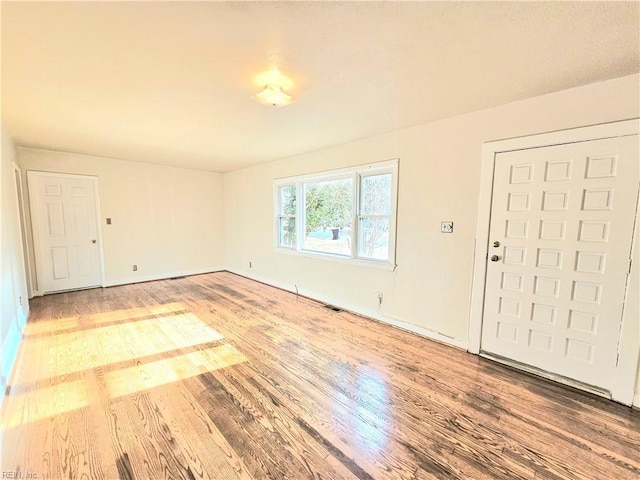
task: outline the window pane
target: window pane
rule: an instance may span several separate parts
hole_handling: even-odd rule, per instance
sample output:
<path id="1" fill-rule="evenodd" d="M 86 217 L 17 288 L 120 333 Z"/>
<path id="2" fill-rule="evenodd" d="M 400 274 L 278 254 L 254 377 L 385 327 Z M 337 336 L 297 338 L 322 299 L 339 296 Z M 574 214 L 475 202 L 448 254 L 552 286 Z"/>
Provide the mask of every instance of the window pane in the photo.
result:
<path id="1" fill-rule="evenodd" d="M 305 203 L 305 230 L 304 249 L 328 253 L 351 256 L 351 248 L 352 206 L 353 202 L 352 198 L 353 184 L 352 178 L 309 183 L 304 185 Z"/>
<path id="2" fill-rule="evenodd" d="M 364 215 L 391 215 L 392 178 L 391 172 L 379 175 L 365 176 L 361 178 L 361 196 L 360 213 Z"/>
<path id="3" fill-rule="evenodd" d="M 296 189 L 295 185 L 280 187 L 280 213 L 287 215 L 296 215 Z"/>
<path id="4" fill-rule="evenodd" d="M 383 260 L 388 260 L 389 256 L 389 236 L 390 218 L 369 218 L 365 217 L 359 219 L 359 231 L 358 254 L 359 257 Z"/>
<path id="5" fill-rule="evenodd" d="M 286 247 L 295 247 L 296 230 L 295 227 L 295 217 L 280 217 L 279 220 L 279 245 Z"/>

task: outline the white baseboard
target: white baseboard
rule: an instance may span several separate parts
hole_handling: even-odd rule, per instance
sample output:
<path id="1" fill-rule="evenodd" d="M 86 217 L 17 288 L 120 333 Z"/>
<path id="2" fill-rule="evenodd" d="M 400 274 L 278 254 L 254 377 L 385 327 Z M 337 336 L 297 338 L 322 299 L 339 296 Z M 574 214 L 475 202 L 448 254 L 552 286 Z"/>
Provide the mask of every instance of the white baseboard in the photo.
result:
<path id="1" fill-rule="evenodd" d="M 192 270 L 188 270 L 168 273 L 162 273 L 151 275 L 136 276 L 119 278 L 114 280 L 107 281 L 103 287 L 109 287 L 154 281 L 186 276 L 212 273 L 225 270 L 225 267 L 212 267 L 208 268 Z M 40 291 L 33 291 L 32 293 L 33 297 L 42 296 L 45 294 Z"/>
<path id="2" fill-rule="evenodd" d="M 113 280 L 107 282 L 105 286 L 108 287 L 130 284 L 152 281 L 170 279 L 170 278 L 204 274 L 225 270 L 225 267 L 212 267 L 203 269 L 189 270 L 166 273 L 162 273 L 151 275 L 136 276 L 120 278 Z"/>
<path id="3" fill-rule="evenodd" d="M 468 346 L 468 341 L 447 336 L 438 332 L 415 325 L 408 322 L 388 317 L 375 310 L 367 309 L 360 306 L 338 301 L 316 292 L 300 289 L 296 292 L 295 286 L 257 275 L 251 272 L 227 267 L 227 271 L 259 281 L 263 283 L 311 298 L 320 302 L 332 305 L 357 314 L 362 315 L 392 326 L 415 333 L 430 339 L 455 347 L 466 350 Z"/>

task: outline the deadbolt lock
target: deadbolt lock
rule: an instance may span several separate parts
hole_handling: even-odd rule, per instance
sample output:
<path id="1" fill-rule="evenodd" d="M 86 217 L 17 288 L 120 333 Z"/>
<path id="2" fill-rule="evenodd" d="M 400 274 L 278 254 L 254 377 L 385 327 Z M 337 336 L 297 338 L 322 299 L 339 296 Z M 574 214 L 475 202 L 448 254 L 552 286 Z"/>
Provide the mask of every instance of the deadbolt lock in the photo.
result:
<path id="1" fill-rule="evenodd" d="M 493 247 L 497 248 L 498 247 L 500 246 L 500 242 L 498 241 L 494 241 L 493 243 Z"/>

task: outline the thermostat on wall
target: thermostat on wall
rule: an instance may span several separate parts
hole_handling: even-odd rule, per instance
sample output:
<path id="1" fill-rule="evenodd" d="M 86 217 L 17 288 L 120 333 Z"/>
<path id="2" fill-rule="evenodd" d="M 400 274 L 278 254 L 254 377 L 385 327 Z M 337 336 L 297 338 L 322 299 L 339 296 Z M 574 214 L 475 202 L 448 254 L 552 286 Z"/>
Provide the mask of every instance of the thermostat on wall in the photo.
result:
<path id="1" fill-rule="evenodd" d="M 453 222 L 451 221 L 444 221 L 446 222 L 441 222 L 441 233 L 452 233 L 453 231 Z"/>

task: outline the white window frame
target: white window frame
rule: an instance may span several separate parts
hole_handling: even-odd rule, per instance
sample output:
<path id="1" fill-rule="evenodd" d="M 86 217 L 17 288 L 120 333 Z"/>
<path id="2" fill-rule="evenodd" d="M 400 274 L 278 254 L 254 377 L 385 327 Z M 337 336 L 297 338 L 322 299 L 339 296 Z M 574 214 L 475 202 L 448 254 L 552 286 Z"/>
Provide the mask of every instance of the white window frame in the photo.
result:
<path id="1" fill-rule="evenodd" d="M 395 270 L 397 226 L 398 171 L 399 163 L 398 158 L 385 161 L 291 177 L 275 179 L 273 183 L 274 191 L 274 249 L 278 252 L 328 260 L 390 270 Z M 351 242 L 351 250 L 350 255 L 344 255 L 308 250 L 304 250 L 305 226 L 305 208 L 304 185 L 309 183 L 338 180 L 351 177 L 353 181 L 352 199 L 353 203 L 352 213 Z M 359 228 L 361 218 L 377 217 L 389 217 L 388 259 L 384 260 L 358 256 Z M 391 207 L 391 215 L 373 215 L 360 213 L 361 186 L 364 178 L 389 172 L 392 176 Z M 281 214 L 280 193 L 280 188 L 296 186 L 296 213 L 295 217 L 296 231 L 295 247 L 280 245 L 280 219 L 289 216 Z"/>
<path id="2" fill-rule="evenodd" d="M 292 215 L 282 213 L 281 197 L 280 193 L 282 188 L 291 187 L 291 186 L 296 187 L 296 205 L 298 205 L 299 198 L 298 197 L 297 187 L 295 182 L 286 182 L 281 184 L 274 188 L 276 213 L 275 215 L 276 219 L 275 230 L 276 233 L 275 244 L 278 248 L 290 250 L 296 250 L 298 247 L 297 243 L 298 241 L 299 224 L 298 219 L 298 214 Z M 295 241 L 293 246 L 281 245 L 280 242 L 280 220 L 284 218 L 294 218 L 296 227 L 296 232 Z"/>

